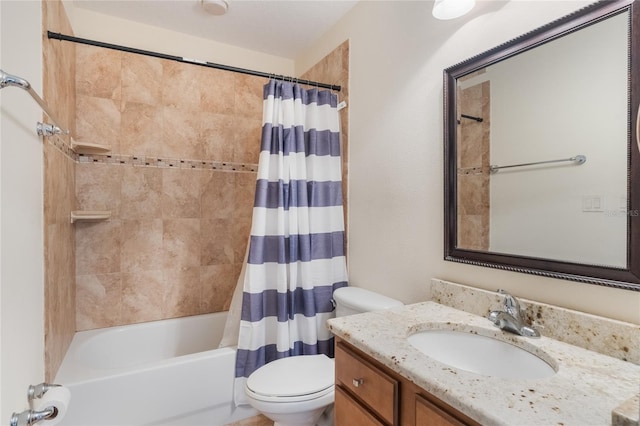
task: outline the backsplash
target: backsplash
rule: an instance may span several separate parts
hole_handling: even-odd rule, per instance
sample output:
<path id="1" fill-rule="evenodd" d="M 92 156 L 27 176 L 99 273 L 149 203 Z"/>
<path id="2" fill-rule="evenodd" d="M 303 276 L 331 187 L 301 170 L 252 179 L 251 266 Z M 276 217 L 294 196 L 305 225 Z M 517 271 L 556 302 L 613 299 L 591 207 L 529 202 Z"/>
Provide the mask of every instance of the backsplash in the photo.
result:
<path id="1" fill-rule="evenodd" d="M 541 335 L 636 364 L 640 364 L 640 326 L 559 307 L 520 298 L 514 294 L 519 299 L 522 308 L 526 313 L 527 321 L 540 329 Z M 477 315 L 486 317 L 491 310 L 502 309 L 504 297 L 494 292 L 436 279 L 432 279 L 428 286 L 429 300 Z"/>

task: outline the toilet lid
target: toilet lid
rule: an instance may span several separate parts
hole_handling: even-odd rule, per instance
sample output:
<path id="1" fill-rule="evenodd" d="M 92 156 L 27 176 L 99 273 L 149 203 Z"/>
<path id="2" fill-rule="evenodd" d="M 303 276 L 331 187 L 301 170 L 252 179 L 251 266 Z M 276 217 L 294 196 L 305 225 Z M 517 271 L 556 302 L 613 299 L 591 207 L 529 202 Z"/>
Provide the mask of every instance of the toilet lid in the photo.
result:
<path id="1" fill-rule="evenodd" d="M 271 362 L 259 368 L 251 374 L 247 380 L 246 385 L 251 391 L 258 395 L 280 397 L 287 397 L 314 394 L 334 386 L 334 361 L 325 355 L 305 355 L 284 358 Z"/>

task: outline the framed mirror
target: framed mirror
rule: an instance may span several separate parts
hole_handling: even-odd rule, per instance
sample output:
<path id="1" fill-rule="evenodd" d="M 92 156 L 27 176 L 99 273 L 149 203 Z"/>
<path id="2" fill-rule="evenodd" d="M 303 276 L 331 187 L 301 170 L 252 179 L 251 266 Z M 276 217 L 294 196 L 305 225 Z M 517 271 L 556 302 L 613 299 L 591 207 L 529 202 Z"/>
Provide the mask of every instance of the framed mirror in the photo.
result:
<path id="1" fill-rule="evenodd" d="M 444 70 L 445 220 L 445 260 L 640 291 L 640 146 L 638 142 L 640 83 L 640 0 L 616 0 L 599 2 Z"/>

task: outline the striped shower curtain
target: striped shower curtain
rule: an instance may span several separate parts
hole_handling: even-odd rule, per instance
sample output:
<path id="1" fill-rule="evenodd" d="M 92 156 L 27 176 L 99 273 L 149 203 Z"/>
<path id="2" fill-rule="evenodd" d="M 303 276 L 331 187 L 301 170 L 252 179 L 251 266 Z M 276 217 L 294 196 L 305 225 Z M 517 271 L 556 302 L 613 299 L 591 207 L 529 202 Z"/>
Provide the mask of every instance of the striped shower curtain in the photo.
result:
<path id="1" fill-rule="evenodd" d="M 237 403 L 244 403 L 244 382 L 254 370 L 271 361 L 288 356 L 319 354 L 333 355 L 333 338 L 326 328 L 326 320 L 334 316 L 331 298 L 334 290 L 347 285 L 342 197 L 339 116 L 337 110 L 337 96 L 329 91 L 304 90 L 300 85 L 271 79 L 264 89 L 262 138 L 251 232 L 243 289 L 240 328 L 237 348 L 235 393 Z"/>

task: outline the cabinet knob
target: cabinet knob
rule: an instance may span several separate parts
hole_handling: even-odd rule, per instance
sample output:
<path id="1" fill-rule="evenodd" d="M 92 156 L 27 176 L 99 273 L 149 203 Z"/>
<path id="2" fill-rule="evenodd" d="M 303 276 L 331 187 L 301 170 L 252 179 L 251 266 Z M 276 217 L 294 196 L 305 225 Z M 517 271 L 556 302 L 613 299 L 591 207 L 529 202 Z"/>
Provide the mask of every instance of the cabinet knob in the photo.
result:
<path id="1" fill-rule="evenodd" d="M 364 379 L 360 378 L 354 378 L 352 381 L 353 386 L 358 387 L 359 387 L 364 384 Z"/>

